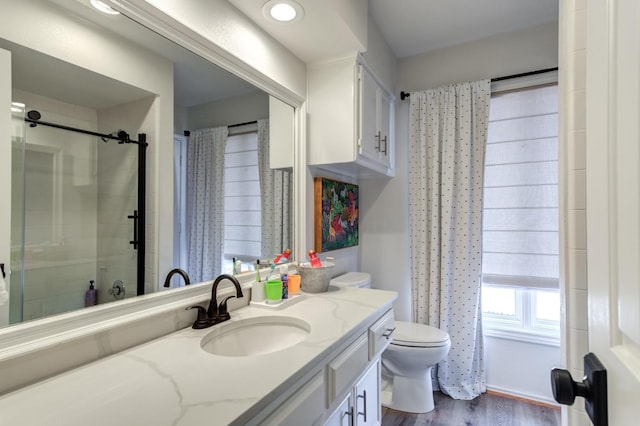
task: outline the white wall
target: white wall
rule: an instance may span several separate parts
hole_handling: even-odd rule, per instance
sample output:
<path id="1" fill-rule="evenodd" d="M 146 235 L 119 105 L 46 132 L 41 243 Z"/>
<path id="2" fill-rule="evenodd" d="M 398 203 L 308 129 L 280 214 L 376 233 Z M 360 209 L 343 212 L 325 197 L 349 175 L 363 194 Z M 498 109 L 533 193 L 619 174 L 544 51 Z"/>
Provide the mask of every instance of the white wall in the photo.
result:
<path id="1" fill-rule="evenodd" d="M 181 134 L 183 130 L 195 130 L 205 128 L 237 124 L 253 121 L 259 119 L 264 119 L 269 117 L 269 95 L 261 91 L 256 91 L 251 93 L 191 107 L 186 110 L 186 127 L 181 129 L 176 127 L 176 133 Z"/>
<path id="2" fill-rule="evenodd" d="M 396 82 L 397 72 L 396 59 L 392 51 L 376 24 L 373 18 L 369 17 L 368 24 L 368 39 L 367 50 L 362 55 L 365 61 L 369 67 L 389 90 L 393 91 Z"/>
<path id="3" fill-rule="evenodd" d="M 558 66 L 558 24 L 553 22 L 530 28 L 498 35 L 452 47 L 439 49 L 429 53 L 400 59 L 398 63 L 398 90 L 408 91 L 429 89 L 452 83 L 498 77 Z"/>
<path id="4" fill-rule="evenodd" d="M 559 366 L 559 348 L 555 346 L 544 345 L 506 339 L 486 335 L 484 339 L 485 357 L 485 366 L 488 384 L 492 390 L 529 399 L 555 404 L 550 385 L 550 371 Z"/>
<path id="5" fill-rule="evenodd" d="M 562 290 L 565 297 L 565 322 L 563 332 L 564 347 L 563 356 L 563 367 L 569 369 L 574 378 L 583 378 L 583 356 L 589 352 L 588 337 L 588 313 L 587 300 L 588 292 L 587 269 L 586 196 L 586 92 L 586 7 L 584 1 L 574 0 L 561 2 L 560 12 L 561 30 L 560 49 L 560 78 L 563 83 L 560 99 L 560 124 L 561 136 L 565 142 L 562 146 L 560 166 L 560 177 L 566 196 L 561 205 L 564 233 L 566 237 L 561 252 L 563 257 L 564 281 Z M 569 425 L 584 425 L 591 424 L 584 410 L 584 404 L 576 404 L 567 408 Z"/>

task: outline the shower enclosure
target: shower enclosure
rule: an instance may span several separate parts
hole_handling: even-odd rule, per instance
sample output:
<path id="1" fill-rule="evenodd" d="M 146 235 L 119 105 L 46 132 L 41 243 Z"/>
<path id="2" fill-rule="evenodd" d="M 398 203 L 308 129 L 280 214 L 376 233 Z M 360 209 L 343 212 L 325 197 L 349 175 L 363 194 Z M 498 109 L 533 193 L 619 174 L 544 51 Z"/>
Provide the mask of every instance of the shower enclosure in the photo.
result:
<path id="1" fill-rule="evenodd" d="M 146 135 L 141 133 L 134 137 L 121 129 L 108 134 L 86 130 L 95 127 L 97 123 L 75 117 L 71 118 L 62 111 L 31 110 L 23 104 L 13 104 L 12 111 L 11 260 L 12 264 L 9 315 L 9 323 L 16 323 L 79 309 L 85 307 L 85 293 L 93 280 L 98 291 L 97 303 L 101 304 L 144 293 Z"/>

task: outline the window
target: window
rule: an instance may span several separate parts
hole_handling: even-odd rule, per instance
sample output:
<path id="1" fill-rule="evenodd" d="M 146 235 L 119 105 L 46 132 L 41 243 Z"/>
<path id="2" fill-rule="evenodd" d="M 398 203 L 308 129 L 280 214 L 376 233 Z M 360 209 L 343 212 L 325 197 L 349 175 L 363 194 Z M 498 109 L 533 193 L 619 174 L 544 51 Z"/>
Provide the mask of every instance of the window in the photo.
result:
<path id="1" fill-rule="evenodd" d="M 483 276 L 482 297 L 483 323 L 488 334 L 553 343 L 559 342 L 560 301 L 558 287 L 559 274 L 558 207 L 557 84 L 501 93 L 494 93 L 491 98 L 488 140 L 485 164 L 483 227 Z"/>
<path id="2" fill-rule="evenodd" d="M 224 194 L 225 215 L 224 238 L 224 251 L 223 270 L 232 271 L 232 261 L 234 257 L 240 259 L 244 262 L 250 262 L 261 257 L 261 207 L 257 144 L 257 132 L 249 132 L 228 137 L 225 151 Z"/>

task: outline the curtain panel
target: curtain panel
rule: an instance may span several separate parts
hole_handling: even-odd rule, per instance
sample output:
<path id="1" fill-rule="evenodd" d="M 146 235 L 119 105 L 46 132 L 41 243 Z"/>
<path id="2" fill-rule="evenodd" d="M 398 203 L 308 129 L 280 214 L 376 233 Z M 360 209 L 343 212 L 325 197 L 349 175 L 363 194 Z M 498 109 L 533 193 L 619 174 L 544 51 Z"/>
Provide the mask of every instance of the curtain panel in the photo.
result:
<path id="1" fill-rule="evenodd" d="M 472 399 L 486 391 L 481 323 L 480 291 L 481 281 L 483 175 L 490 97 L 490 82 L 487 80 L 453 85 L 410 94 L 409 128 L 409 202 L 413 313 L 414 321 L 437 327 L 449 333 L 451 340 L 450 352 L 434 371 L 435 386 L 455 399 Z"/>
<path id="2" fill-rule="evenodd" d="M 270 162 L 269 120 L 265 119 L 257 120 L 258 132 L 258 159 L 260 182 L 261 206 L 261 251 L 263 257 L 271 258 L 280 253 L 291 246 L 290 230 L 292 229 L 291 222 L 292 173 L 287 170 L 281 170 L 271 169 Z"/>
<path id="3" fill-rule="evenodd" d="M 199 282 L 213 279 L 222 271 L 224 236 L 224 167 L 225 150 L 228 131 L 227 126 L 197 130 L 192 132 L 188 142 L 187 157 L 187 227 L 189 231 L 188 240 L 188 270 L 192 282 Z"/>

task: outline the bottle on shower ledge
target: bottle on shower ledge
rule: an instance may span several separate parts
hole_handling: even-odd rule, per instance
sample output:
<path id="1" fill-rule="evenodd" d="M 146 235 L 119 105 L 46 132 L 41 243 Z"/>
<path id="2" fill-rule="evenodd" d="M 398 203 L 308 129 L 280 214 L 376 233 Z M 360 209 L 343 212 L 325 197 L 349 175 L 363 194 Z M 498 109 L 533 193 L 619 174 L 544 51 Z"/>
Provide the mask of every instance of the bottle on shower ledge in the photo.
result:
<path id="1" fill-rule="evenodd" d="M 85 307 L 93 306 L 97 304 L 98 298 L 98 291 L 95 287 L 95 282 L 94 280 L 90 280 L 90 284 L 89 288 L 85 293 Z"/>

